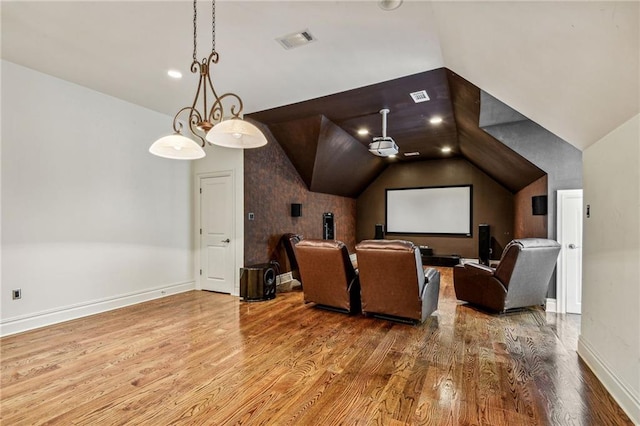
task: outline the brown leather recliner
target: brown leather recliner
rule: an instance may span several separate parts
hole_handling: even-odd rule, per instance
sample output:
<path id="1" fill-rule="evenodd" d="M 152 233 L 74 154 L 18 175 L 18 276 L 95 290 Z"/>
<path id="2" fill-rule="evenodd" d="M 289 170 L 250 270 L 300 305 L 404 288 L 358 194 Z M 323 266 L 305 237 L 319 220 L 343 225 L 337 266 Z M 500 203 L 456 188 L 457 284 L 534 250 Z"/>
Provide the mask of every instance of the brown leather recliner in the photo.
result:
<path id="1" fill-rule="evenodd" d="M 313 302 L 322 307 L 327 307 L 346 312 L 354 313 L 360 311 L 360 287 L 357 271 L 353 268 L 346 246 L 341 241 L 305 239 L 299 242 L 295 247 L 298 264 L 302 280 L 305 303 Z"/>
<path id="2" fill-rule="evenodd" d="M 501 312 L 512 309 L 545 304 L 550 279 L 554 270 L 560 249 L 560 244 L 553 240 L 532 238 L 512 240 L 504 249 L 499 265 L 495 268 L 473 263 L 454 266 L 454 287 L 457 298 L 490 311 Z"/>
<path id="3" fill-rule="evenodd" d="M 422 322 L 437 309 L 439 296 L 440 278 L 440 273 L 432 268 L 423 268 L 419 247 L 408 241 L 394 240 L 366 240 L 359 243 L 356 247 L 361 286 L 362 310 L 365 314 L 379 314 L 397 319 L 408 319 L 414 322 Z"/>
<path id="4" fill-rule="evenodd" d="M 295 249 L 295 245 L 303 239 L 302 235 L 291 233 L 287 233 L 282 235 L 280 242 L 283 246 L 287 255 L 288 260 L 292 275 L 292 278 L 301 281 L 297 259 Z"/>

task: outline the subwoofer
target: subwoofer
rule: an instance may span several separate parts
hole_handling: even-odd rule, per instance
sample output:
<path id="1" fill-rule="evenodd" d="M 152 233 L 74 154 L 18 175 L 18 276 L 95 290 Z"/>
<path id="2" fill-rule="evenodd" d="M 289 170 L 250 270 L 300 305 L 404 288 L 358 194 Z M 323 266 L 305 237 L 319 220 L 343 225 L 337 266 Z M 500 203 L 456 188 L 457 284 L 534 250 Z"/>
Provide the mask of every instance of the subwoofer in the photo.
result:
<path id="1" fill-rule="evenodd" d="M 486 224 L 479 224 L 478 245 L 479 243 L 478 249 L 479 263 L 486 265 L 489 265 L 491 252 L 491 246 L 490 225 Z"/>
<path id="2" fill-rule="evenodd" d="M 276 274 L 274 269 L 271 264 L 261 264 L 244 267 L 240 269 L 240 296 L 246 301 L 257 301 L 273 299 L 276 295 Z"/>

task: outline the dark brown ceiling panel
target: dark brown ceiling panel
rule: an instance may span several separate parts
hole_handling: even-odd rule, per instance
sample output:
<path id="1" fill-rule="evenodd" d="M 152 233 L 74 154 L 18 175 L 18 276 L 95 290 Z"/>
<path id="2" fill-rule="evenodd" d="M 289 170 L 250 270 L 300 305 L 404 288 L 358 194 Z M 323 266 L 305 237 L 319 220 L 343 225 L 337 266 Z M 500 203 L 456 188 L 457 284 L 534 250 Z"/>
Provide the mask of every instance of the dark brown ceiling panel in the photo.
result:
<path id="1" fill-rule="evenodd" d="M 459 154 L 456 126 L 449 91 L 446 68 L 441 68 L 331 95 L 307 101 L 259 112 L 253 113 L 248 116 L 271 127 L 275 124 L 293 121 L 322 114 L 340 127 L 366 147 L 374 136 L 381 136 L 381 127 L 382 117 L 379 111 L 384 108 L 389 108 L 387 134 L 392 137 L 399 147 L 398 161 L 407 161 L 443 158 L 441 148 L 447 146 L 453 149 L 449 157 Z M 425 90 L 431 100 L 415 104 L 409 93 Z M 435 125 L 428 121 L 436 115 L 443 119 L 442 123 Z M 357 133 L 360 128 L 367 128 L 371 134 L 362 136 Z M 412 157 L 403 157 L 405 152 L 420 152 L 420 156 Z"/>
<path id="2" fill-rule="evenodd" d="M 315 115 L 315 116 L 269 125 L 270 130 L 298 172 L 309 189 L 312 185 L 313 173 L 322 119 L 322 115 Z"/>
<path id="3" fill-rule="evenodd" d="M 518 191 L 545 175 L 545 172 L 487 133 L 479 127 L 480 103 L 480 89 L 451 71 L 447 71 L 450 91 L 458 134 L 458 140 L 461 154 L 483 171 L 514 193 Z"/>
<path id="4" fill-rule="evenodd" d="M 313 179 L 309 190 L 349 197 L 357 197 L 379 174 L 386 166 L 386 161 L 369 153 L 368 149 L 339 127 L 323 116 L 313 174 Z"/>
<path id="5" fill-rule="evenodd" d="M 480 103 L 480 89 L 449 70 L 441 68 L 290 105 L 250 114 L 246 116 L 268 126 L 310 190 L 355 198 L 389 163 L 401 161 L 415 161 L 462 156 L 514 193 L 543 176 L 544 172 L 479 127 Z M 397 159 L 381 159 L 369 153 L 367 148 L 374 136 L 381 136 L 382 117 L 379 110 L 389 108 L 387 135 L 393 138 L 399 147 L 399 154 Z M 425 90 L 431 100 L 415 104 L 409 93 Z M 436 125 L 428 121 L 437 115 L 444 120 Z M 362 136 L 357 133 L 360 128 L 367 128 L 370 134 Z M 403 153 L 420 152 L 417 157 L 405 157 Z M 451 148 L 451 153 L 445 154 L 440 150 L 445 147 Z"/>
<path id="6" fill-rule="evenodd" d="M 385 161 L 369 153 L 367 148 L 361 144 L 346 132 L 322 115 L 317 115 L 309 118 L 304 118 L 269 125 L 270 130 L 285 152 L 307 186 L 311 191 L 356 198 L 377 176 L 386 166 Z"/>

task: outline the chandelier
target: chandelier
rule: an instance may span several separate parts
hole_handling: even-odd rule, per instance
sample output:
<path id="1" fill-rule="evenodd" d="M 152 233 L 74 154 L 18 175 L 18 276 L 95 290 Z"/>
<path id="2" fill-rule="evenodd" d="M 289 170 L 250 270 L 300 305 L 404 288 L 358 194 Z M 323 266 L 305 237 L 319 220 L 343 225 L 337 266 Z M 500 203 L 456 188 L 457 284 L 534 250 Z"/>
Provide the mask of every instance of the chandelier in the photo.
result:
<path id="1" fill-rule="evenodd" d="M 206 155 L 204 149 L 205 143 L 231 148 L 255 148 L 265 145 L 267 141 L 263 133 L 255 126 L 242 118 L 243 103 L 239 96 L 233 93 L 225 93 L 219 96 L 212 83 L 210 73 L 211 65 L 218 63 L 219 56 L 215 49 L 215 0 L 212 0 L 212 50 L 208 57 L 198 61 L 197 56 L 197 1 L 193 0 L 193 61 L 191 65 L 191 72 L 199 74 L 199 80 L 194 100 L 191 105 L 181 108 L 174 117 L 173 122 L 174 134 L 160 138 L 150 146 L 149 153 L 165 158 L 191 160 L 202 158 Z M 200 144 L 182 134 L 183 124 L 178 118 L 185 116 L 190 133 L 195 137 L 200 140 Z M 197 108 L 200 99 L 202 110 Z M 225 111 L 225 103 L 231 107 Z M 210 108 L 207 100 L 211 101 Z"/>

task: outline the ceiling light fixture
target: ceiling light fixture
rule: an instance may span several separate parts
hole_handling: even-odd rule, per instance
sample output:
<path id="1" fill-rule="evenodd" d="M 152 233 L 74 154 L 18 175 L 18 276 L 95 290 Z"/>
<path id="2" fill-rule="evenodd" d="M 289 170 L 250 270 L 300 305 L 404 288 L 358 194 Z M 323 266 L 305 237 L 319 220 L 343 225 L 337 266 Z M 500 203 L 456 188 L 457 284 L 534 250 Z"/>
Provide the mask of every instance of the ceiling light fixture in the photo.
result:
<path id="1" fill-rule="evenodd" d="M 180 71 L 172 69 L 171 69 L 167 71 L 167 75 L 172 78 L 176 79 L 180 79 L 182 78 L 182 74 Z"/>
<path id="2" fill-rule="evenodd" d="M 363 136 L 370 134 L 369 133 L 368 129 L 362 128 L 357 131 L 357 133 L 358 135 Z"/>
<path id="3" fill-rule="evenodd" d="M 443 121 L 442 117 L 436 116 L 434 116 L 428 121 L 432 124 L 439 124 L 443 122 Z"/>
<path id="4" fill-rule="evenodd" d="M 452 151 L 451 147 L 450 147 L 446 146 L 448 147 L 443 147 L 441 150 L 441 152 L 447 154 L 445 153 L 450 153 Z"/>
<path id="5" fill-rule="evenodd" d="M 149 150 L 152 154 L 166 158 L 191 160 L 201 158 L 206 155 L 203 149 L 206 142 L 216 145 L 234 148 L 253 148 L 265 145 L 267 141 L 263 133 L 255 126 L 242 118 L 243 103 L 238 95 L 228 92 L 219 96 L 215 90 L 210 75 L 210 66 L 218 63 L 219 56 L 215 49 L 215 0 L 212 0 L 212 46 L 210 55 L 198 62 L 197 57 L 197 1 L 193 0 L 193 60 L 190 68 L 192 73 L 199 73 L 199 80 L 194 100 L 191 105 L 181 108 L 174 117 L 173 122 L 174 134 L 159 139 L 153 143 Z M 193 136 L 200 140 L 202 144 L 198 144 L 191 139 L 182 135 L 183 124 L 178 118 L 184 113 L 189 130 Z M 202 110 L 197 109 L 199 98 L 202 102 Z M 230 108 L 225 110 L 224 100 L 230 104 Z M 211 100 L 210 109 L 208 104 L 207 100 Z"/>

